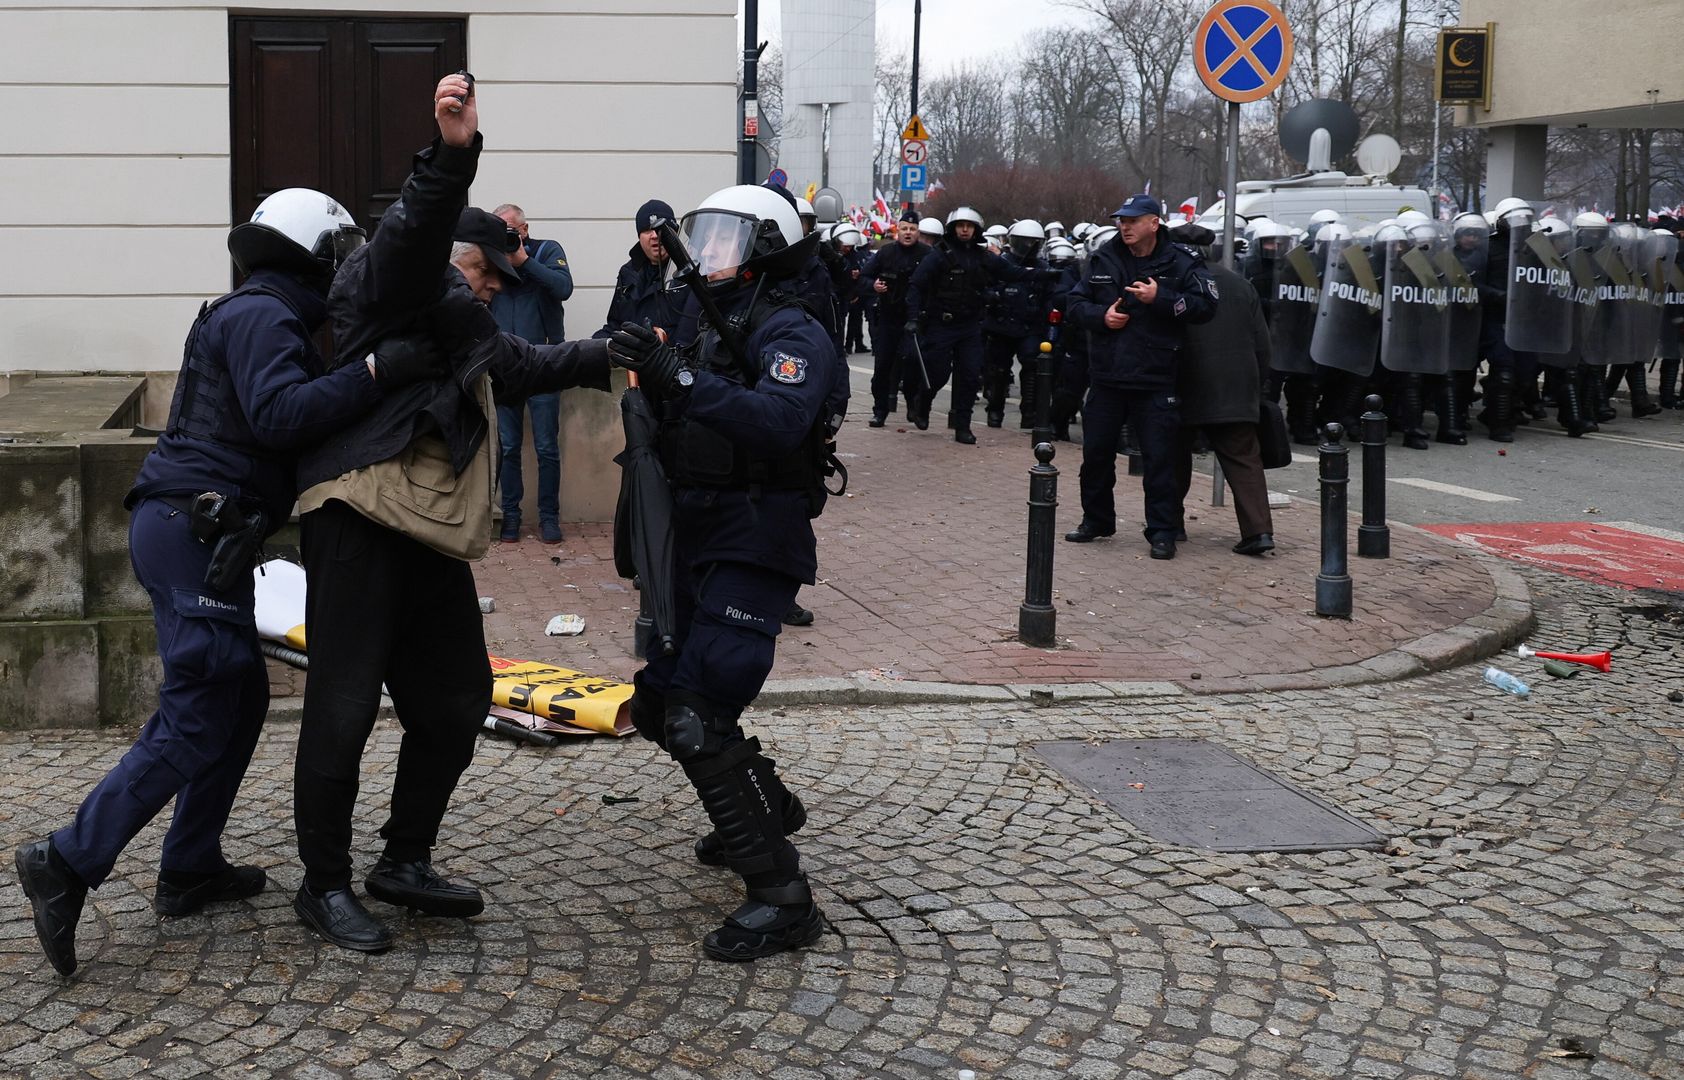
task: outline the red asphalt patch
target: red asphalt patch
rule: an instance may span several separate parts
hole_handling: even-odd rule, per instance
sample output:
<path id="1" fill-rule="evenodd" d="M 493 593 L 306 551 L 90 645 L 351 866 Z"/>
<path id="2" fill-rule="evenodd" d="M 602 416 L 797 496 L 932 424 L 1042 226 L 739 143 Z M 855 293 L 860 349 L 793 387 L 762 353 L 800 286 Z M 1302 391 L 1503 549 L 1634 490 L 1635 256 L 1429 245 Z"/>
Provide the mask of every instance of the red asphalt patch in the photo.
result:
<path id="1" fill-rule="evenodd" d="M 1629 589 L 1644 589 L 1684 593 L 1684 543 L 1629 530 L 1586 522 L 1543 522 L 1528 523 L 1424 525 L 1425 530 L 1463 542 L 1486 552 L 1602 584 Z"/>

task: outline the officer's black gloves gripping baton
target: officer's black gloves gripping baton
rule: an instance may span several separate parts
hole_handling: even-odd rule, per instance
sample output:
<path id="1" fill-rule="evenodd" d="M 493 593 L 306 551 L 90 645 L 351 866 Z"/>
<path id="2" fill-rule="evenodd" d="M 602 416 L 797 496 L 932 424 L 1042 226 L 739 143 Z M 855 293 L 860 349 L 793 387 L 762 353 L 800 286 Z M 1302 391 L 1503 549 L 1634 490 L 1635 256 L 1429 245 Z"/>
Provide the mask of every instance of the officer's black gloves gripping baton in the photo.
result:
<path id="1" fill-rule="evenodd" d="M 381 388 L 389 391 L 415 382 L 443 377 L 449 373 L 447 359 L 428 334 L 413 334 L 405 336 L 385 338 L 376 345 L 372 354 L 376 381 Z"/>
<path id="2" fill-rule="evenodd" d="M 687 369 L 677 351 L 663 342 L 651 328 L 626 321 L 608 340 L 608 350 L 611 358 L 621 366 L 638 374 L 643 385 L 658 396 L 665 396 L 682 389 L 679 376 Z"/>

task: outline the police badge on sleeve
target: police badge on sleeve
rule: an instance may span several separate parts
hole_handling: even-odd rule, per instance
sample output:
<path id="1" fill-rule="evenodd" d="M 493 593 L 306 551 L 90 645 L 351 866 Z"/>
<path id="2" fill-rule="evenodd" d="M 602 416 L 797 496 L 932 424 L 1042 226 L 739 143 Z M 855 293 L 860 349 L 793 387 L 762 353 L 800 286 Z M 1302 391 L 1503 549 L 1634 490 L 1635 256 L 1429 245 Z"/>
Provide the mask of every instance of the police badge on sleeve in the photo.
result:
<path id="1" fill-rule="evenodd" d="M 770 374 L 775 381 L 788 385 L 799 385 L 805 382 L 808 363 L 804 358 L 795 357 L 781 351 L 774 354 L 770 367 Z"/>

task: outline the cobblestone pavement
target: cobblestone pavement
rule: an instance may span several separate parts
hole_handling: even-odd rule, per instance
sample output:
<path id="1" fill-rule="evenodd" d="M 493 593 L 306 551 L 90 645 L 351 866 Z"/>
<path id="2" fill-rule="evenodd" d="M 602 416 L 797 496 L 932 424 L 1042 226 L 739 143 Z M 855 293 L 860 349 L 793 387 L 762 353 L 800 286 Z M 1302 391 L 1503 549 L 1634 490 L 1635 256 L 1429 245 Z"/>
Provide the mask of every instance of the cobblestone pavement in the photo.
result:
<path id="1" fill-rule="evenodd" d="M 1140 534 L 1141 480 L 1122 474 L 1117 483 L 1118 536 L 1088 545 L 1056 543 L 1055 582 L 1060 650 L 1027 649 L 1015 640 L 1024 584 L 1029 452 L 1027 431 L 977 428 L 978 446 L 956 445 L 938 413 L 930 432 L 848 423 L 841 438 L 850 475 L 849 497 L 833 499 L 817 522 L 821 586 L 802 589 L 801 602 L 818 613 L 815 627 L 790 631 L 775 674 L 783 680 L 887 671 L 911 680 L 980 684 L 1098 680 L 1227 680 L 1267 673 L 1277 676 L 1359 663 L 1481 615 L 1495 600 L 1491 575 L 1468 548 L 1409 528 L 1394 530 L 1391 560 L 1352 559 L 1355 619 L 1334 628 L 1314 615 L 1314 585 L 1319 566 L 1319 515 L 1314 488 L 1298 491 L 1291 507 L 1274 512 L 1277 553 L 1261 560 L 1231 553 L 1238 536 L 1231 506 L 1212 508 L 1208 475 L 1198 476 L 1187 502 L 1189 539 L 1172 562 L 1151 562 Z M 607 525 L 568 526 L 568 541 L 557 550 L 530 539 L 518 545 L 496 545 L 475 567 L 479 589 L 498 603 L 486 626 L 494 652 L 626 679 L 635 667 L 629 644 L 638 595 L 614 574 Z M 1059 537 L 1079 521 L 1079 447 L 1060 442 Z M 584 615 L 588 630 L 579 638 L 546 638 L 544 625 L 562 611 Z M 1357 521 L 1349 526 L 1354 554 Z"/>
<path id="2" fill-rule="evenodd" d="M 289 782 L 295 728 L 270 726 L 227 837 L 230 855 L 269 866 L 275 884 L 257 900 L 165 922 L 148 909 L 160 830 L 148 829 L 92 901 L 81 928 L 83 971 L 66 983 L 44 965 L 9 865 L 0 884 L 0 1073 L 23 1076 L 502 1076 L 714 1078 L 956 1077 L 962 1067 L 992 1078 L 1684 1078 L 1684 891 L 1680 884 L 1683 717 L 1678 598 L 1646 597 L 1528 571 L 1542 617 L 1535 643 L 1615 648 L 1614 673 L 1541 683 L 1526 701 L 1484 687 L 1474 666 L 1400 683 L 1330 690 L 1151 699 L 1113 705 L 761 709 L 749 717 L 813 812 L 800 846 L 833 929 L 814 950 L 738 967 L 704 961 L 695 942 L 739 896 L 730 878 L 691 861 L 688 842 L 704 823 L 677 770 L 642 741 L 578 741 L 548 752 L 485 740 L 448 819 L 438 862 L 488 890 L 489 911 L 470 922 L 412 919 L 374 902 L 399 930 L 398 948 L 371 958 L 321 945 L 294 921 Z M 1159 846 L 1041 765 L 1028 748 L 1039 739 L 1206 736 L 1337 804 L 1388 834 L 1386 852 L 1234 855 Z M 55 732 L 0 736 L 0 836 L 10 846 L 56 825 L 126 745 L 118 733 Z M 382 724 L 369 750 L 360 835 L 365 869 L 398 744 L 394 729 Z M 604 806 L 601 794 L 637 795 L 641 802 Z"/>

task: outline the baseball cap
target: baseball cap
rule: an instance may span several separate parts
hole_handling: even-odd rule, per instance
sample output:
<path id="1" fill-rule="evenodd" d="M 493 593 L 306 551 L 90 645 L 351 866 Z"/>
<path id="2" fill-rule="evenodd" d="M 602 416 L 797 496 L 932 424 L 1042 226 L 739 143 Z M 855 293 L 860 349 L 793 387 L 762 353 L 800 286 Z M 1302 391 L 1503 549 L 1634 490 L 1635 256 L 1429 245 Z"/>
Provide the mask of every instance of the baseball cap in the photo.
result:
<path id="1" fill-rule="evenodd" d="M 1114 219 L 1119 218 L 1134 218 L 1147 215 L 1162 217 L 1163 213 L 1161 204 L 1154 198 L 1146 194 L 1135 194 L 1128 197 L 1118 209 L 1110 216 Z"/>
<path id="2" fill-rule="evenodd" d="M 508 253 L 521 243 L 519 235 L 500 218 L 480 208 L 467 207 L 461 213 L 452 236 L 452 240 L 477 244 L 489 263 L 508 280 L 518 283 L 521 279 L 508 257 Z"/>

